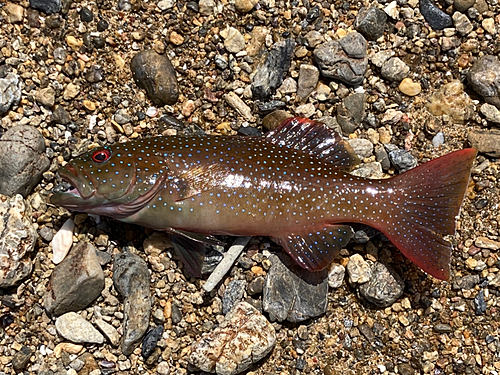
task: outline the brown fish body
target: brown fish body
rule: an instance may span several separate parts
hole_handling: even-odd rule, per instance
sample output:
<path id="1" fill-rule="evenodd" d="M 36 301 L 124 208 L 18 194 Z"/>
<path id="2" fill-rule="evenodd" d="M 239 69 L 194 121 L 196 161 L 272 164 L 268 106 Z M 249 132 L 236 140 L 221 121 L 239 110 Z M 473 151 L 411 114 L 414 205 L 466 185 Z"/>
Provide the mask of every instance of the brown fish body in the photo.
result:
<path id="1" fill-rule="evenodd" d="M 84 155 L 59 172 L 76 187 L 70 193 L 54 194 L 53 202 L 71 209 L 106 215 L 203 242 L 197 234 L 214 234 L 270 236 L 285 248 L 298 264 L 309 270 L 322 269 L 330 263 L 334 254 L 350 240 L 353 231 L 344 223 L 363 223 L 379 229 L 409 258 L 427 272 L 441 278 L 448 278 L 451 246 L 442 236 L 454 234 L 455 222 L 464 194 L 476 150 L 463 150 L 432 161 L 394 178 L 385 180 L 362 179 L 349 174 L 345 171 L 357 163 L 357 159 L 346 142 L 319 123 L 303 119 L 290 119 L 264 138 L 220 137 L 159 137 L 120 144 Z"/>

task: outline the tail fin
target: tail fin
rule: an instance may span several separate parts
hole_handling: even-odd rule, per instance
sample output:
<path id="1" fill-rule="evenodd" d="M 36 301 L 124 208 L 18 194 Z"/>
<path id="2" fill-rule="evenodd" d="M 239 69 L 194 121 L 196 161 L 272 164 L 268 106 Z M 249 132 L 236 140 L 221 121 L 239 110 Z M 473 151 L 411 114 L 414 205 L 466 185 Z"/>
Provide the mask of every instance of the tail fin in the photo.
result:
<path id="1" fill-rule="evenodd" d="M 388 181 L 395 193 L 391 196 L 393 209 L 388 211 L 384 221 L 388 224 L 385 228 L 379 228 L 400 251 L 414 263 L 427 273 L 439 279 L 445 280 L 449 278 L 450 264 L 452 245 L 442 237 L 449 235 L 455 235 L 456 219 L 466 192 L 470 176 L 470 171 L 477 153 L 476 149 L 463 149 L 430 161 Z"/>

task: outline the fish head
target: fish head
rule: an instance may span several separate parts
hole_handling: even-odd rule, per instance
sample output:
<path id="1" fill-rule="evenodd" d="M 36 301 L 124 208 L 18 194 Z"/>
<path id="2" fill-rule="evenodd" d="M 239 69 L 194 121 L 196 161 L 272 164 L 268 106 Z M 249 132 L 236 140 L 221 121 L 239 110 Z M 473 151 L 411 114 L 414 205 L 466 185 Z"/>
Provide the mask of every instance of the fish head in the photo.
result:
<path id="1" fill-rule="evenodd" d="M 58 173 L 64 183 L 55 188 L 50 202 L 73 210 L 94 213 L 98 213 L 100 207 L 131 202 L 134 198 L 134 186 L 137 178 L 136 165 L 133 154 L 128 153 L 117 150 L 110 146 L 105 146 L 90 151 L 72 160 L 59 169 Z"/>

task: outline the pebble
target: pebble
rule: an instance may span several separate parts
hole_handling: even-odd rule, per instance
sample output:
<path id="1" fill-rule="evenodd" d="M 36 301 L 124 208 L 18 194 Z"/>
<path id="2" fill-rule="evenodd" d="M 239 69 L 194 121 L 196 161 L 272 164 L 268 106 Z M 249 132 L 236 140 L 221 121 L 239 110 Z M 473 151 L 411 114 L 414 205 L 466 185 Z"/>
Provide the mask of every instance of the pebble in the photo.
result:
<path id="1" fill-rule="evenodd" d="M 173 8 L 176 3 L 176 1 L 174 0 L 162 0 L 157 3 L 158 8 L 163 11 L 166 10 Z"/>
<path id="2" fill-rule="evenodd" d="M 369 163 L 364 163 L 356 169 L 350 173 L 354 175 L 365 178 L 383 178 L 383 170 L 381 164 L 378 162 L 371 162 Z"/>
<path id="3" fill-rule="evenodd" d="M 464 13 L 465 12 L 474 5 L 475 1 L 476 0 L 454 0 L 453 4 L 455 8 L 456 9 L 460 12 Z"/>
<path id="4" fill-rule="evenodd" d="M 303 64 L 300 66 L 297 90 L 297 96 L 302 99 L 307 99 L 307 98 L 317 86 L 319 79 L 319 70 L 315 66 L 308 64 Z"/>
<path id="5" fill-rule="evenodd" d="M 343 99 L 340 106 L 337 107 L 337 121 L 341 128 L 343 133 L 346 135 L 353 133 L 361 124 L 365 116 L 366 95 L 363 93 L 353 93 Z"/>
<path id="6" fill-rule="evenodd" d="M 427 22 L 433 29 L 441 30 L 452 26 L 452 20 L 450 16 L 442 10 L 436 6 L 432 0 L 420 0 L 420 12 Z"/>
<path id="7" fill-rule="evenodd" d="M 158 343 L 162 336 L 164 330 L 163 326 L 159 325 L 152 329 L 146 334 L 142 343 L 141 354 L 146 359 L 151 356 Z"/>
<path id="8" fill-rule="evenodd" d="M 481 236 L 476 238 L 474 242 L 475 246 L 476 246 L 480 248 L 487 249 L 495 251 L 500 249 L 500 242 L 492 240 L 486 237 Z"/>
<path id="9" fill-rule="evenodd" d="M 399 19 L 399 11 L 397 1 L 392 1 L 384 8 L 384 12 L 390 17 L 395 20 Z"/>
<path id="10" fill-rule="evenodd" d="M 241 373 L 266 356 L 274 348 L 276 341 L 276 334 L 274 328 L 259 311 L 246 302 L 241 302 L 234 307 L 217 328 L 204 336 L 191 346 L 191 353 L 188 359 L 189 363 L 202 371 L 213 372 L 220 375 L 231 375 Z"/>
<path id="11" fill-rule="evenodd" d="M 484 18 L 481 24 L 484 30 L 488 32 L 489 34 L 494 35 L 496 34 L 495 20 L 492 18 L 486 18 L 485 20 Z"/>
<path id="12" fill-rule="evenodd" d="M 365 283 L 370 280 L 371 276 L 371 269 L 369 265 L 360 254 L 355 254 L 350 257 L 346 267 L 347 272 L 349 276 L 349 282 L 353 284 L 357 283 L 360 284 Z"/>
<path id="13" fill-rule="evenodd" d="M 402 173 L 418 165 L 418 163 L 415 157 L 409 152 L 405 150 L 401 149 L 395 149 L 388 153 L 389 158 L 392 164 L 398 171 L 398 172 Z"/>
<path id="14" fill-rule="evenodd" d="M 33 355 L 34 351 L 28 347 L 24 345 L 22 345 L 19 351 L 14 355 L 12 359 L 12 364 L 11 362 L 13 369 L 17 372 L 19 372 L 25 369 L 28 364 L 30 360 L 30 357 Z"/>
<path id="15" fill-rule="evenodd" d="M 204 16 L 208 16 L 214 13 L 215 8 L 215 4 L 216 5 L 214 0 L 200 0 L 199 3 L 199 13 Z"/>
<path id="16" fill-rule="evenodd" d="M 453 290 L 469 290 L 473 289 L 476 285 L 480 283 L 480 279 L 479 275 L 467 275 L 453 280 Z"/>
<path id="17" fill-rule="evenodd" d="M 74 223 L 72 219 L 68 219 L 62 226 L 58 232 L 54 236 L 52 240 L 53 257 L 52 260 L 54 264 L 59 264 L 64 260 L 67 255 L 73 244 L 73 239 Z"/>
<path id="18" fill-rule="evenodd" d="M 131 122 L 131 118 L 126 109 L 118 109 L 114 115 L 113 118 L 118 124 L 123 125 L 128 123 Z"/>
<path id="19" fill-rule="evenodd" d="M 21 90 L 23 86 L 22 82 L 19 80 L 19 76 L 13 73 L 8 73 L 4 78 L 0 78 L 0 115 L 4 114 L 10 109 L 12 105 L 17 105 L 21 98 Z"/>
<path id="20" fill-rule="evenodd" d="M 410 70 L 408 66 L 402 60 L 397 57 L 391 57 L 382 65 L 381 70 L 381 75 L 388 80 L 398 82 L 403 80 L 408 74 Z M 408 85 L 405 86 L 408 87 Z"/>
<path id="21" fill-rule="evenodd" d="M 235 92 L 230 92 L 224 95 L 224 100 L 234 109 L 247 121 L 254 121 L 254 119 L 251 108 L 247 105 L 245 103 Z"/>
<path id="22" fill-rule="evenodd" d="M 91 22 L 94 18 L 94 16 L 91 10 L 85 6 L 81 8 L 79 12 L 80 18 L 82 22 L 87 22 L 85 23 Z"/>
<path id="23" fill-rule="evenodd" d="M 99 318 L 95 320 L 95 323 L 98 328 L 104 335 L 115 348 L 119 345 L 121 337 L 116 328 L 102 319 L 100 318 Z"/>
<path id="24" fill-rule="evenodd" d="M 480 111 L 485 117 L 488 121 L 498 124 L 500 124 L 500 110 L 496 107 L 493 105 L 486 103 L 485 103 L 481 105 L 480 110 Z"/>
<path id="25" fill-rule="evenodd" d="M 476 148 L 479 152 L 495 158 L 500 158 L 500 131 L 496 130 L 471 130 L 468 135 L 468 141 L 472 148 Z"/>
<path id="26" fill-rule="evenodd" d="M 410 96 L 414 96 L 418 95 L 421 91 L 421 87 L 420 83 L 416 82 L 415 82 L 410 78 L 404 78 L 401 82 L 399 86 L 399 90 L 404 94 Z"/>
<path id="27" fill-rule="evenodd" d="M 169 38 L 170 42 L 177 46 L 179 46 L 183 44 L 184 42 L 184 37 L 176 32 L 174 31 L 172 31 L 169 36 Z"/>
<path id="28" fill-rule="evenodd" d="M 58 332 L 62 337 L 75 343 L 89 343 L 102 344 L 104 341 L 104 337 L 94 326 L 75 312 L 69 312 L 58 317 L 55 322 L 55 326 Z"/>
<path id="29" fill-rule="evenodd" d="M 469 82 L 473 89 L 485 99 L 486 103 L 491 104 L 500 109 L 500 61 L 497 56 L 485 55 L 478 58 L 471 68 L 467 77 Z"/>
<path id="30" fill-rule="evenodd" d="M 227 314 L 236 304 L 240 302 L 244 295 L 245 290 L 247 284 L 245 280 L 231 280 L 228 284 L 223 295 L 222 299 L 223 315 Z"/>
<path id="31" fill-rule="evenodd" d="M 387 20 L 387 16 L 385 12 L 378 8 L 374 7 L 361 7 L 355 19 L 354 24 L 354 28 L 365 36 L 369 40 L 375 40 L 379 38 L 383 35 L 385 27 Z"/>
<path id="32" fill-rule="evenodd" d="M 235 0 L 235 6 L 236 10 L 242 13 L 247 13 L 251 11 L 255 6 L 258 2 L 258 0 Z"/>
<path id="33" fill-rule="evenodd" d="M 444 134 L 443 132 L 439 132 L 433 137 L 432 141 L 433 147 L 438 147 L 443 144 L 444 144 L 445 140 Z"/>
<path id="34" fill-rule="evenodd" d="M 365 299 L 379 307 L 384 308 L 390 306 L 403 294 L 405 285 L 400 276 L 391 268 L 379 262 L 377 262 L 372 266 L 369 281 L 359 286 L 359 292 Z"/>
<path id="35" fill-rule="evenodd" d="M 344 279 L 345 273 L 345 267 L 340 264 L 336 263 L 332 263 L 329 267 L 328 270 L 328 286 L 331 288 L 338 288 L 341 286 Z"/>
<path id="36" fill-rule="evenodd" d="M 175 70 L 170 61 L 165 55 L 161 55 L 150 49 L 140 52 L 133 57 L 130 65 L 134 80 L 139 87 L 145 90 L 148 97 L 155 105 L 159 106 L 168 105 L 172 105 L 176 103 L 179 96 L 179 92 Z"/>
<path id="37" fill-rule="evenodd" d="M 353 32 L 338 41 L 334 40 L 324 43 L 316 47 L 313 52 L 314 58 L 322 75 L 327 78 L 331 78 L 339 80 L 349 85 L 360 85 L 363 81 L 365 73 L 368 67 L 368 59 L 366 55 L 367 49 L 367 43 L 363 36 L 359 33 Z"/>
<path id="38" fill-rule="evenodd" d="M 5 4 L 4 8 L 7 13 L 9 23 L 18 23 L 22 21 L 23 20 L 24 12 L 24 8 L 21 6 L 17 4 L 11 3 L 10 2 Z"/>
<path id="39" fill-rule="evenodd" d="M 104 288 L 104 275 L 94 247 L 90 242 L 79 242 L 63 261 L 55 267 L 53 271 L 43 299 L 43 305 L 49 314 L 56 316 L 72 311 L 78 311 L 84 309 L 100 296 L 101 292 Z M 69 232 L 72 237 L 72 230 Z"/>
<path id="40" fill-rule="evenodd" d="M 252 79 L 252 85 L 251 87 L 254 99 L 264 99 L 270 96 L 272 92 L 278 88 L 282 83 L 284 78 L 290 67 L 296 43 L 293 39 L 287 39 L 274 44 L 268 54 L 263 64 L 258 67 L 255 74 Z"/>
<path id="41" fill-rule="evenodd" d="M 31 208 L 21 195 L 16 195 L 11 198 L 0 195 L 0 228 L 0 259 L 3 259 L 0 263 L 0 288 L 7 288 L 17 284 L 31 273 L 32 268 L 31 253 L 34 249 L 37 238 L 36 228 L 32 223 L 32 213 Z"/>
<path id="42" fill-rule="evenodd" d="M 475 311 L 476 315 L 481 315 L 485 313 L 487 308 L 487 306 L 484 297 L 484 291 L 480 290 L 474 299 L 474 303 Z"/>
<path id="43" fill-rule="evenodd" d="M 311 48 L 314 48 L 325 41 L 323 34 L 315 30 L 310 30 L 304 37 L 308 46 Z M 300 57 L 298 56 L 297 55 L 297 51 L 295 56 Z"/>
<path id="44" fill-rule="evenodd" d="M 49 87 L 38 90 L 35 95 L 35 100 L 40 104 L 48 108 L 51 108 L 55 103 L 55 91 L 52 87 Z"/>
<path id="45" fill-rule="evenodd" d="M 373 145 L 368 139 L 358 138 L 354 138 L 356 139 L 351 139 L 350 138 L 349 143 L 358 157 L 362 159 L 372 156 L 373 152 Z"/>
<path id="46" fill-rule="evenodd" d="M 327 305 L 328 283 L 327 270 L 316 272 L 310 272 L 303 269 L 294 263 L 293 260 L 283 253 L 276 255 L 272 254 L 269 258 L 272 264 L 266 276 L 263 293 L 263 310 L 268 313 L 271 321 L 282 321 L 286 320 L 294 323 L 303 321 L 323 314 L 326 310 Z"/>
<path id="47" fill-rule="evenodd" d="M 442 323 L 438 323 L 433 326 L 433 330 L 437 333 L 449 333 L 453 332 L 453 328 L 448 324 Z"/>
<path id="48" fill-rule="evenodd" d="M 472 23 L 470 21 L 467 16 L 459 12 L 455 12 L 452 17 L 456 30 L 463 36 L 463 35 L 467 35 L 471 32 L 472 32 L 474 28 Z"/>
<path id="49" fill-rule="evenodd" d="M 61 0 L 29 0 L 29 2 L 30 6 L 34 9 L 39 10 L 47 14 L 51 14 L 59 12 L 61 10 L 62 4 Z"/>
<path id="50" fill-rule="evenodd" d="M 224 38 L 224 46 L 227 51 L 235 54 L 245 49 L 245 40 L 242 34 L 235 28 L 229 26 L 220 32 L 221 37 Z"/>
<path id="51" fill-rule="evenodd" d="M 72 83 L 70 82 L 65 88 L 63 92 L 63 99 L 67 101 L 68 101 L 75 98 L 79 95 L 80 91 L 80 86 Z"/>
<path id="52" fill-rule="evenodd" d="M 129 252 L 116 254 L 113 258 L 113 281 L 115 288 L 124 298 L 124 303 L 123 314 L 124 312 L 122 351 L 124 355 L 129 355 L 141 341 L 148 328 L 151 311 L 150 278 L 148 267 L 144 260 L 138 256 Z"/>
<path id="53" fill-rule="evenodd" d="M 248 295 L 252 296 L 260 294 L 263 292 L 264 283 L 265 281 L 264 277 L 260 276 L 259 276 L 254 279 L 248 284 L 247 291 Z"/>

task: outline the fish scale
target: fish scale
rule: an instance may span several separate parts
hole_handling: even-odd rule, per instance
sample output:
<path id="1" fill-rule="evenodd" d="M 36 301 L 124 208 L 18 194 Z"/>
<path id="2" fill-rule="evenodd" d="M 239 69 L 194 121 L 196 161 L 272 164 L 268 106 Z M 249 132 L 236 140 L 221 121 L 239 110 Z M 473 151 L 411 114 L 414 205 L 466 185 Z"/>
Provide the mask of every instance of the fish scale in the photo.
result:
<path id="1" fill-rule="evenodd" d="M 182 259 L 193 273 L 199 273 L 201 258 L 185 250 L 191 248 L 200 253 L 201 245 L 217 241 L 209 235 L 269 236 L 279 243 L 298 264 L 309 270 L 320 270 L 328 265 L 353 234 L 347 223 L 363 223 L 380 230 L 409 258 L 425 271 L 439 278 L 448 278 L 452 246 L 442 237 L 455 233 L 455 219 L 463 199 L 476 151 L 471 149 L 458 151 L 432 161 L 394 178 L 382 180 L 359 178 L 348 173 L 359 161 L 347 142 L 337 134 L 318 122 L 300 118 L 291 118 L 264 137 L 203 136 L 199 137 L 157 137 L 108 146 L 90 152 L 72 161 L 58 172 L 61 177 L 72 184 L 73 189 L 53 195 L 52 202 L 73 210 L 105 215 L 170 233 Z"/>

